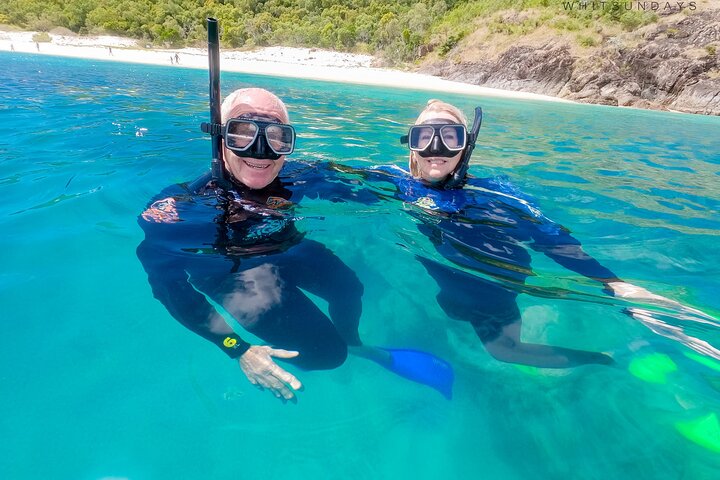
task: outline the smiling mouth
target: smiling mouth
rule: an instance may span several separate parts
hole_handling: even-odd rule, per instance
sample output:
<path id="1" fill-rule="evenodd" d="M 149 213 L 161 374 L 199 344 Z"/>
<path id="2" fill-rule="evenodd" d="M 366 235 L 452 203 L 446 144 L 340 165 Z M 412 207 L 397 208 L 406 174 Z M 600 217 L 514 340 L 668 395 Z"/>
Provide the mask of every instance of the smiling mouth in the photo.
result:
<path id="1" fill-rule="evenodd" d="M 258 164 L 252 163 L 246 160 L 242 161 L 249 167 L 260 170 L 268 168 L 271 164 Z"/>
<path id="2" fill-rule="evenodd" d="M 429 158 L 425 160 L 430 164 L 443 164 L 447 163 L 447 160 L 438 158 Z"/>

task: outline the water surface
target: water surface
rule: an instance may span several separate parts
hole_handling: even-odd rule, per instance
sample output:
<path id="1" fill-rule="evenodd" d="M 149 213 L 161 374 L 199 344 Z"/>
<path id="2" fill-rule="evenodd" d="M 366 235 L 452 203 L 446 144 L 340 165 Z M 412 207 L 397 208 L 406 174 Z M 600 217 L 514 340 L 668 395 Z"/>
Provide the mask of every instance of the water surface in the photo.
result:
<path id="1" fill-rule="evenodd" d="M 525 340 L 588 350 L 627 352 L 629 344 L 640 350 L 624 359 L 664 354 L 678 367 L 653 384 L 622 367 L 591 366 L 562 371 L 521 368 L 495 361 L 484 350 L 469 324 L 449 320 L 433 300 L 438 288 L 414 257 L 396 244 L 416 241 L 419 249 L 431 248 L 397 201 L 371 207 L 312 200 L 303 203 L 300 228 L 329 247 L 357 272 L 365 287 L 361 334 L 368 344 L 425 348 L 453 362 L 457 376 L 453 401 L 357 358 L 330 372 L 296 372 L 306 386 L 297 405 L 283 405 L 248 384 L 236 364 L 173 320 L 153 297 L 134 250 L 143 237 L 135 219 L 151 197 L 168 184 L 195 178 L 208 166 L 210 144 L 198 128 L 207 117 L 207 73 L 201 71 L 0 53 L 0 225 L 2 325 L 0 427 L 5 439 L 0 448 L 0 477 L 13 479 L 184 478 L 504 478 L 719 478 L 719 453 L 685 438 L 678 426 L 720 413 L 720 375 L 716 364 L 701 364 L 677 335 L 662 336 L 621 312 L 628 304 L 604 295 L 599 285 L 534 254 L 532 285 L 567 289 L 568 299 L 521 295 Z M 601 107 L 441 95 L 468 113 L 480 102 L 486 118 L 470 172 L 477 176 L 505 175 L 540 206 L 547 216 L 571 229 L 589 253 L 626 280 L 716 316 L 720 311 L 720 133 L 719 118 Z M 268 87 L 286 101 L 299 136 L 297 157 L 309 162 L 332 161 L 356 167 L 406 163 L 406 154 L 398 140 L 432 93 L 223 73 L 223 93 L 245 86 Z M 720 349 L 720 323 L 663 312 L 668 328 Z"/>

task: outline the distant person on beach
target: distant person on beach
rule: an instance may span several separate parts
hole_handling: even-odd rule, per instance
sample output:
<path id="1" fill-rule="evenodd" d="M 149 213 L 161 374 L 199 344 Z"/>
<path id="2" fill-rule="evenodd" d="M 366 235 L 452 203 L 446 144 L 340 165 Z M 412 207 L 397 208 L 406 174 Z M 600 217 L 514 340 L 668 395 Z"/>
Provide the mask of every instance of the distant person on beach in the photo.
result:
<path id="1" fill-rule="evenodd" d="M 430 100 L 402 141 L 409 146 L 409 173 L 397 167 L 379 167 L 360 173 L 369 178 L 394 183 L 399 198 L 408 204 L 408 212 L 416 218 L 418 230 L 429 238 L 437 251 L 446 261 L 442 262 L 420 255 L 416 257 L 441 289 L 436 298 L 440 306 L 450 318 L 470 322 L 489 354 L 501 361 L 538 367 L 561 368 L 589 364 L 609 364 L 614 361 L 606 354 L 524 342 L 521 337 L 522 317 L 517 304 L 517 296 L 521 293 L 560 298 L 569 293 L 558 289 L 528 286 L 525 282 L 532 273 L 528 247 L 545 255 L 564 267 L 600 283 L 607 293 L 620 297 L 659 301 L 679 305 L 675 302 L 623 281 L 583 250 L 579 241 L 571 236 L 569 230 L 549 220 L 505 177 L 477 178 L 467 175 L 467 168 L 479 127 L 480 111 L 476 129 L 468 131 L 466 117 L 457 107 L 438 100 Z"/>
<path id="2" fill-rule="evenodd" d="M 40 51 L 40 47 L 39 42 L 36 42 L 36 47 L 38 52 Z"/>
<path id="3" fill-rule="evenodd" d="M 180 63 L 179 54 L 177 53 L 176 52 L 174 57 L 175 59 L 175 63 L 178 64 Z"/>
<path id="4" fill-rule="evenodd" d="M 113 56 L 113 54 L 112 47 L 108 47 L 109 55 L 112 56 Z"/>
<path id="5" fill-rule="evenodd" d="M 13 52 L 15 51 L 14 44 L 11 44 L 11 51 Z"/>
<path id="6" fill-rule="evenodd" d="M 449 398 L 452 384 L 452 369 L 443 361 L 423 352 L 374 348 L 363 344 L 358 333 L 362 304 L 363 286 L 353 271 L 326 246 L 308 238 L 296 228 L 294 206 L 306 196 L 337 201 L 358 200 L 354 184 L 337 178 L 325 181 L 334 171 L 327 167 L 285 161 L 294 150 L 296 136 L 283 101 L 265 89 L 250 88 L 234 91 L 221 105 L 224 178 L 215 180 L 209 173 L 190 183 L 170 186 L 157 195 L 138 219 L 146 237 L 137 250 L 155 296 L 180 323 L 217 346 L 231 358 L 236 359 L 250 383 L 269 390 L 278 398 L 292 401 L 302 385 L 296 377 L 275 362 L 281 360 L 308 370 L 337 368 L 345 361 L 348 352 L 373 360 L 401 376 L 434 387 Z M 307 291 L 328 303 L 327 315 L 303 292 Z M 256 340 L 245 341 L 236 331 L 250 332 Z"/>
<path id="7" fill-rule="evenodd" d="M 174 62 L 172 54 L 170 57 L 170 61 L 171 65 L 174 65 Z"/>

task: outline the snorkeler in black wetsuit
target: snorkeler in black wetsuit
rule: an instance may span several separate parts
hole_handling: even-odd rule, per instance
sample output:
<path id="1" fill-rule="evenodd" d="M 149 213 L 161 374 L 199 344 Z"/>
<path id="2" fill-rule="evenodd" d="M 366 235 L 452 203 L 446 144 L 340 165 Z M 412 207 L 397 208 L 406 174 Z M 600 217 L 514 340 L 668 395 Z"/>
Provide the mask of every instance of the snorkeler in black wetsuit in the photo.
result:
<path id="1" fill-rule="evenodd" d="M 303 237 L 294 224 L 293 207 L 304 195 L 337 201 L 362 200 L 349 184 L 328 181 L 329 170 L 318 176 L 321 166 L 311 166 L 295 162 L 284 168 L 285 156 L 293 152 L 295 135 L 283 102 L 265 89 L 239 89 L 224 100 L 222 110 L 224 173 L 220 179 L 207 175 L 190 184 L 176 185 L 165 189 L 142 214 L 139 221 L 147 236 L 137 250 L 155 295 L 175 318 L 188 328 L 212 342 L 233 358 L 238 358 L 240 366 L 251 383 L 268 389 L 280 399 L 293 399 L 302 385 L 295 377 L 275 363 L 274 358 L 285 360 L 305 369 L 331 369 L 343 364 L 349 349 L 355 354 L 375 361 L 399 375 L 435 388 L 449 398 L 453 379 L 451 367 L 430 354 L 408 350 L 382 349 L 362 344 L 358 332 L 363 287 L 354 272 L 322 244 Z M 258 337 L 264 345 L 251 344 L 240 337 L 230 325 L 236 325 Z M 303 289 L 327 301 L 329 318 L 304 294 Z M 277 176 L 282 168 L 284 177 Z"/>
<path id="2" fill-rule="evenodd" d="M 229 328 L 220 311 L 236 320 L 243 328 L 272 345 L 304 353 L 288 361 L 306 369 L 331 369 L 342 364 L 347 354 L 346 344 L 361 345 L 357 330 L 360 316 L 363 287 L 352 270 L 322 244 L 304 238 L 294 225 L 293 206 L 304 195 L 295 182 L 284 182 L 278 178 L 265 188 L 256 190 L 236 186 L 226 190 L 217 188 L 206 174 L 191 185 L 177 185 L 165 190 L 142 215 L 140 223 L 147 234 L 137 253 L 145 268 L 155 295 L 183 325 L 214 343 L 232 358 L 239 358 L 251 346 Z M 328 301 L 333 322 L 299 289 L 304 289 Z M 161 221 L 172 216 L 174 221 Z"/>
<path id="3" fill-rule="evenodd" d="M 399 197 L 411 205 L 409 213 L 419 220 L 418 229 L 429 238 L 439 253 L 458 268 L 421 256 L 417 257 L 441 289 L 436 298 L 449 317 L 470 322 L 489 353 L 499 360 L 541 367 L 560 368 L 589 363 L 611 363 L 611 359 L 604 354 L 521 342 L 522 317 L 517 305 L 517 294 L 527 292 L 537 296 L 548 295 L 543 289 L 525 285 L 527 277 L 533 275 L 527 246 L 575 272 L 604 283 L 617 281 L 616 276 L 584 252 L 567 230 L 549 221 L 529 204 L 523 202 L 511 186 L 498 179 L 470 179 L 462 190 L 436 190 L 415 180 L 402 177 L 396 180 Z"/>
<path id="4" fill-rule="evenodd" d="M 294 135 L 285 106 L 276 96 L 262 89 L 242 89 L 225 98 L 222 115 L 226 122 L 224 165 L 229 181 L 220 181 L 209 176 L 197 180 L 194 184 L 169 187 L 142 214 L 140 222 L 147 236 L 136 251 L 146 270 L 154 294 L 183 325 L 214 343 L 233 358 L 239 358 L 241 368 L 252 383 L 268 388 L 279 398 L 291 399 L 302 384 L 274 362 L 271 357 L 286 359 L 306 368 L 334 368 L 345 361 L 348 344 L 360 344 L 357 332 L 363 287 L 353 272 L 325 247 L 316 242 L 304 240 L 293 224 L 292 205 L 302 194 L 294 190 L 292 182 L 282 182 L 277 176 L 294 145 Z M 272 346 L 252 346 L 232 330 L 233 321 Z M 299 288 L 316 293 L 328 301 L 334 325 Z M 313 265 L 312 275 L 307 275 L 309 263 Z"/>
<path id="5" fill-rule="evenodd" d="M 480 124 L 481 110 L 476 111 L 476 123 L 468 133 L 464 115 L 455 106 L 431 99 L 407 135 L 400 140 L 410 147 L 410 175 L 396 167 L 381 167 L 365 173 L 366 178 L 377 178 L 392 182 L 398 189 L 397 196 L 409 205 L 408 212 L 419 220 L 418 229 L 430 239 L 439 254 L 455 266 L 420 256 L 417 257 L 440 287 L 437 301 L 449 317 L 470 322 L 489 353 L 499 360 L 540 367 L 560 368 L 592 363 L 609 364 L 613 360 L 606 354 L 522 342 L 521 337 L 522 317 L 515 301 L 519 293 L 527 292 L 539 296 L 548 294 L 542 289 L 526 285 L 525 281 L 532 273 L 527 247 L 542 253 L 567 268 L 604 284 L 606 292 L 619 296 L 673 302 L 621 280 L 582 250 L 580 243 L 570 235 L 567 229 L 548 220 L 510 184 L 501 178 L 489 179 L 467 178 L 467 167 Z"/>

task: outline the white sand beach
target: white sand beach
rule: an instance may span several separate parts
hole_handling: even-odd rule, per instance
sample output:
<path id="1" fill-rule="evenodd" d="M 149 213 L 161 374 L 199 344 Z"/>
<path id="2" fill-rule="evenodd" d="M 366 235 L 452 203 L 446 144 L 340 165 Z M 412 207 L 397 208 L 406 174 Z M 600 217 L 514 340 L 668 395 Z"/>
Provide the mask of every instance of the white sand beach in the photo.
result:
<path id="1" fill-rule="evenodd" d="M 221 50 L 220 62 L 222 71 L 228 71 L 361 84 L 466 94 L 470 95 L 539 100 L 572 103 L 555 97 L 522 92 L 509 91 L 450 81 L 429 75 L 372 67 L 373 56 L 343 53 L 318 49 L 282 47 L 267 47 L 253 51 Z M 32 54 L 61 56 L 110 61 L 163 65 L 174 68 L 208 69 L 207 50 L 198 48 L 166 49 L 141 48 L 137 40 L 111 36 L 83 36 L 50 34 L 51 41 L 37 43 L 31 39 L 36 32 L 0 31 L 0 51 L 12 51 Z"/>

